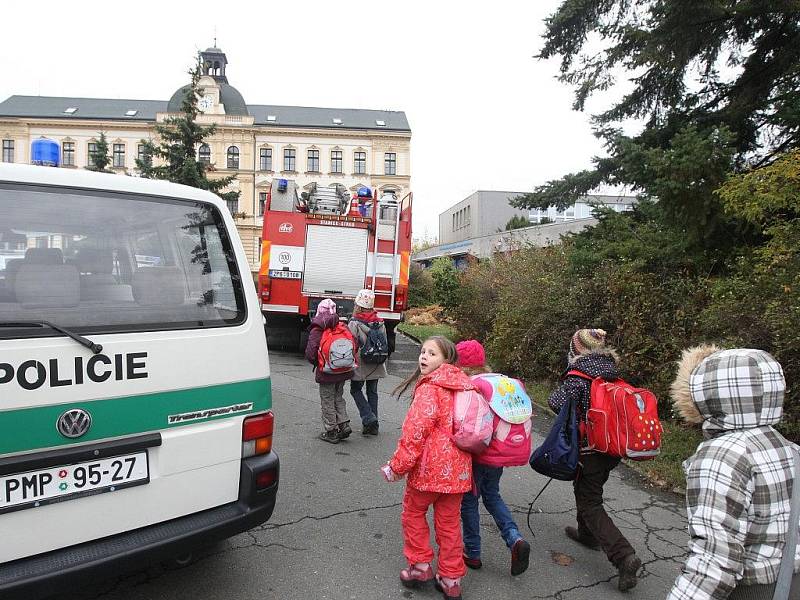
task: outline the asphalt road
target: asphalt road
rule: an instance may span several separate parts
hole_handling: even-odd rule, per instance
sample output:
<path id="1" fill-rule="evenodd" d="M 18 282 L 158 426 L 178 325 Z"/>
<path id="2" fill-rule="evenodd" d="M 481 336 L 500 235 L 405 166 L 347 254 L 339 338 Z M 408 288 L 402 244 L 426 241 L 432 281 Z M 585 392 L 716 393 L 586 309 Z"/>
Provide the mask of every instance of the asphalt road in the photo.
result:
<path id="1" fill-rule="evenodd" d="M 398 572 L 404 566 L 399 519 L 404 483 L 386 484 L 377 471 L 394 449 L 408 401 L 388 396 L 391 389 L 415 366 L 417 346 L 398 335 L 398 350 L 388 364 L 392 376 L 381 381 L 379 409 L 382 429 L 379 437 L 363 437 L 354 403 L 345 389 L 355 434 L 336 446 L 315 439 L 321 428 L 318 392 L 310 368 L 299 355 L 271 352 L 272 383 L 276 423 L 275 446 L 281 458 L 281 478 L 277 508 L 269 523 L 203 551 L 188 567 L 172 570 L 159 566 L 112 581 L 100 582 L 81 597 L 109 600 L 264 600 L 408 598 L 440 598 L 434 590 L 410 591 L 399 585 Z M 532 548 L 529 571 L 513 579 L 509 574 L 510 558 L 491 518 L 483 511 L 483 569 L 469 572 L 463 584 L 463 597 L 498 600 L 554 598 L 564 600 L 624 597 L 664 598 L 680 568 L 687 540 L 682 498 L 646 487 L 633 472 L 623 467 L 615 470 L 606 488 L 607 504 L 618 525 L 635 546 L 645 566 L 638 588 L 624 595 L 617 591 L 615 572 L 602 553 L 583 548 L 564 536 L 563 526 L 574 523 L 574 502 L 569 484 L 554 481 L 537 502 L 530 520 L 535 539 L 525 525 L 528 503 L 547 480 L 525 467 L 506 470 L 502 480 L 502 492 Z M 549 425 L 549 416 L 535 408 L 535 444 L 541 440 Z"/>

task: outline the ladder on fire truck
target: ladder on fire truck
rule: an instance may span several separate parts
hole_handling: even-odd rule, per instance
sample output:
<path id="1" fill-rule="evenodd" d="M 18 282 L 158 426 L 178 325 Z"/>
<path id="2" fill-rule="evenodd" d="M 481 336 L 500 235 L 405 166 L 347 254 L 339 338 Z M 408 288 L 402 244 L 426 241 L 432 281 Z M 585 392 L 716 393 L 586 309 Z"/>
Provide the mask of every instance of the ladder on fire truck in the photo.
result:
<path id="1" fill-rule="evenodd" d="M 411 191 L 399 202 L 394 192 L 382 192 L 375 211 L 375 233 L 372 254 L 372 264 L 371 287 L 376 296 L 381 295 L 390 296 L 389 311 L 394 312 L 399 263 L 398 248 L 401 222 L 404 208 L 411 205 L 413 197 Z M 386 265 L 386 261 L 380 261 L 384 266 L 379 270 L 379 254 L 386 254 L 379 252 L 379 240 L 392 240 L 391 265 Z M 390 290 L 376 289 L 376 278 L 389 276 Z"/>

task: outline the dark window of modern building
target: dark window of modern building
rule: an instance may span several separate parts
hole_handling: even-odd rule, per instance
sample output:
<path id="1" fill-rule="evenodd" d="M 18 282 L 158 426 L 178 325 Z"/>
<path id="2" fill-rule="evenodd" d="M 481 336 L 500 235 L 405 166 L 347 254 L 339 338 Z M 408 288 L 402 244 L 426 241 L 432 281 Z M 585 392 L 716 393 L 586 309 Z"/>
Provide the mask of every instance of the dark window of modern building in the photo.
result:
<path id="1" fill-rule="evenodd" d="M 227 169 L 239 169 L 239 148 L 236 146 L 230 146 L 227 151 Z"/>
<path id="2" fill-rule="evenodd" d="M 113 167 L 125 167 L 125 144 L 113 144 Z"/>
<path id="3" fill-rule="evenodd" d="M 199 153 L 198 151 L 199 158 L 199 162 L 207 164 L 210 164 L 211 160 L 211 153 L 210 146 L 204 142 L 199 148 Z"/>
<path id="4" fill-rule="evenodd" d="M 94 163 L 94 159 L 97 152 L 97 143 L 93 142 L 89 142 L 87 146 L 87 164 L 91 167 Z"/>
<path id="5" fill-rule="evenodd" d="M 320 155 L 319 150 L 308 150 L 307 165 L 307 171 L 312 172 L 319 172 L 319 161 Z"/>
<path id="6" fill-rule="evenodd" d="M 265 209 L 267 194 L 266 192 L 259 192 L 258 199 L 258 216 L 263 216 Z"/>
<path id="7" fill-rule="evenodd" d="M 366 174 L 366 152 L 354 152 L 354 173 L 359 175 Z"/>
<path id="8" fill-rule="evenodd" d="M 226 202 L 228 209 L 231 214 L 238 212 L 238 199 L 234 199 L 236 200 L 226 200 Z"/>
<path id="9" fill-rule="evenodd" d="M 284 149 L 284 171 L 288 171 L 292 172 L 296 170 L 296 149 Z"/>
<path id="10" fill-rule="evenodd" d="M 14 162 L 14 140 L 7 139 L 3 139 L 2 144 L 2 162 Z"/>
<path id="11" fill-rule="evenodd" d="M 396 175 L 396 153 L 385 153 L 385 175 Z"/>
<path id="12" fill-rule="evenodd" d="M 331 151 L 331 173 L 343 173 L 343 166 L 342 151 Z"/>
<path id="13" fill-rule="evenodd" d="M 260 159 L 259 170 L 264 171 L 272 171 L 272 148 L 261 148 L 259 157 Z"/>
<path id="14" fill-rule="evenodd" d="M 62 166 L 75 166 L 75 142 L 62 142 Z"/>

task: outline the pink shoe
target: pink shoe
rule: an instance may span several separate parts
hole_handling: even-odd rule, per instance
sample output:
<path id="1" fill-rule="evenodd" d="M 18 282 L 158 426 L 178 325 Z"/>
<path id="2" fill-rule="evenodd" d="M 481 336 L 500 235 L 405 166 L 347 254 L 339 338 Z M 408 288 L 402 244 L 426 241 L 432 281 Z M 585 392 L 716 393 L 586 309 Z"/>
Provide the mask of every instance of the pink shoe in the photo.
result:
<path id="1" fill-rule="evenodd" d="M 431 566 L 429 565 L 424 569 L 420 569 L 415 565 L 411 565 L 407 568 L 400 571 L 400 579 L 403 586 L 410 588 L 418 588 L 424 586 L 434 578 L 434 575 Z"/>
<path id="2" fill-rule="evenodd" d="M 441 577 L 437 574 L 435 578 L 435 588 L 442 593 L 443 598 L 446 600 L 462 600 L 460 585 L 460 579 L 449 586 L 443 581 Z"/>

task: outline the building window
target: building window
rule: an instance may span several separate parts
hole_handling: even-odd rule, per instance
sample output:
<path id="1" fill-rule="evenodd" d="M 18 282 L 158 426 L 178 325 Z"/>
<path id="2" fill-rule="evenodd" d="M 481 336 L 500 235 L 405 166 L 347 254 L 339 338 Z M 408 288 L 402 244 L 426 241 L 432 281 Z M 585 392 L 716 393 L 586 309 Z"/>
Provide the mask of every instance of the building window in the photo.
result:
<path id="1" fill-rule="evenodd" d="M 234 199 L 236 200 L 226 200 L 226 203 L 229 211 L 233 216 L 233 214 L 238 212 L 238 199 Z"/>
<path id="2" fill-rule="evenodd" d="M 199 158 L 199 162 L 206 164 L 210 164 L 211 160 L 211 153 L 210 146 L 205 143 L 200 145 L 198 154 Z"/>
<path id="3" fill-rule="evenodd" d="M 354 152 L 354 173 L 358 175 L 366 174 L 366 152 Z"/>
<path id="4" fill-rule="evenodd" d="M 331 151 L 331 173 L 343 173 L 343 168 L 342 151 Z"/>
<path id="5" fill-rule="evenodd" d="M 75 166 L 75 142 L 62 142 L 62 166 Z"/>
<path id="6" fill-rule="evenodd" d="M 239 169 L 239 148 L 236 146 L 230 146 L 227 151 L 227 169 Z"/>
<path id="7" fill-rule="evenodd" d="M 259 166 L 259 170 L 264 171 L 272 171 L 272 148 L 261 148 L 259 156 L 260 161 Z"/>
<path id="8" fill-rule="evenodd" d="M 258 199 L 258 216 L 263 216 L 265 209 L 267 194 L 266 192 L 259 192 Z"/>
<path id="9" fill-rule="evenodd" d="M 396 175 L 396 153 L 385 153 L 385 175 Z"/>
<path id="10" fill-rule="evenodd" d="M 113 144 L 113 167 L 120 168 L 125 166 L 125 144 Z"/>
<path id="11" fill-rule="evenodd" d="M 307 170 L 310 172 L 319 172 L 319 150 L 308 150 L 307 165 Z"/>
<path id="12" fill-rule="evenodd" d="M 293 172 L 296 170 L 296 149 L 284 149 L 284 171 L 288 171 Z"/>
<path id="13" fill-rule="evenodd" d="M 7 139 L 3 139 L 2 144 L 2 162 L 14 162 L 14 140 Z"/>
<path id="14" fill-rule="evenodd" d="M 93 142 L 89 142 L 87 146 L 87 166 L 94 166 L 95 157 L 97 154 L 97 143 Z"/>

